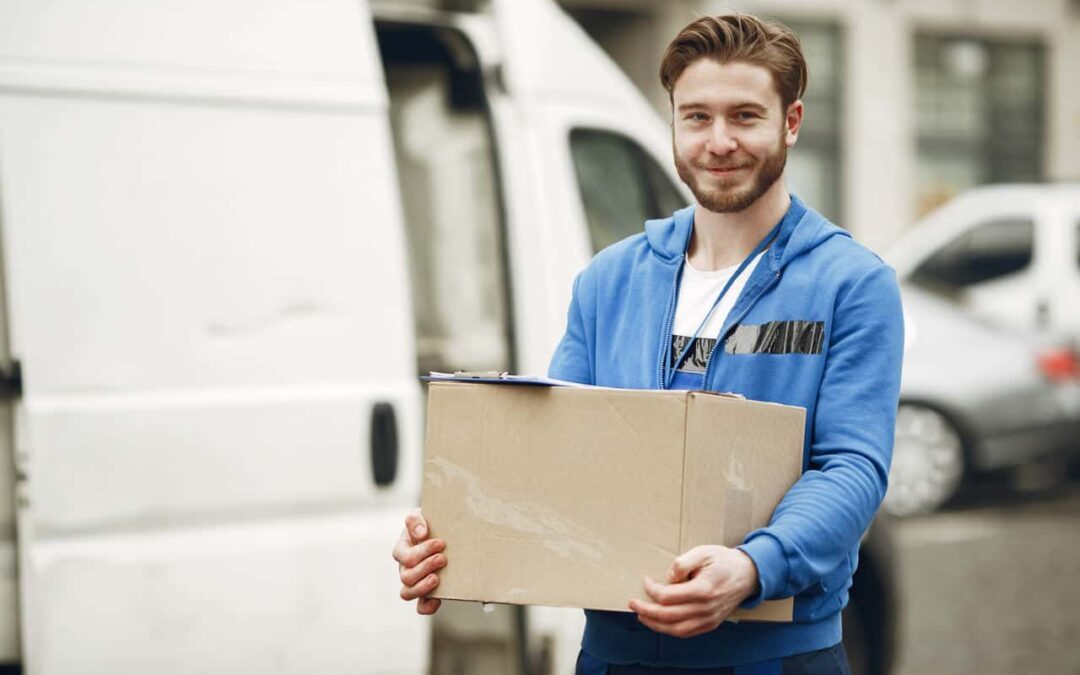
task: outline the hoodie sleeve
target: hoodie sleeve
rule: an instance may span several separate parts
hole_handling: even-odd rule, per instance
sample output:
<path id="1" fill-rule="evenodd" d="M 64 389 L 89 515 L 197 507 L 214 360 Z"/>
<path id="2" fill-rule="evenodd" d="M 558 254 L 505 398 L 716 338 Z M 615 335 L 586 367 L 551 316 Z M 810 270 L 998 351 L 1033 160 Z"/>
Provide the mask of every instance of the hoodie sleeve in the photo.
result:
<path id="1" fill-rule="evenodd" d="M 762 601 L 793 596 L 820 582 L 829 593 L 828 583 L 847 583 L 852 571 L 847 558 L 871 522 L 885 494 L 892 451 L 903 351 L 903 319 L 899 291 L 893 269 L 879 263 L 854 283 L 836 302 L 822 379 L 814 416 L 808 469 L 780 502 L 768 526 L 751 532 L 739 548 L 752 558 L 759 571 L 760 591 L 743 605 L 751 608 Z M 844 574 L 829 575 L 844 565 Z"/>
<path id="2" fill-rule="evenodd" d="M 595 384 L 595 379 L 592 358 L 593 352 L 589 343 L 589 333 L 586 329 L 586 319 L 588 304 L 588 296 L 583 297 L 584 289 L 587 284 L 583 280 L 589 270 L 585 270 L 575 278 L 567 320 L 566 330 L 555 351 L 549 366 L 548 377 L 583 384 Z"/>

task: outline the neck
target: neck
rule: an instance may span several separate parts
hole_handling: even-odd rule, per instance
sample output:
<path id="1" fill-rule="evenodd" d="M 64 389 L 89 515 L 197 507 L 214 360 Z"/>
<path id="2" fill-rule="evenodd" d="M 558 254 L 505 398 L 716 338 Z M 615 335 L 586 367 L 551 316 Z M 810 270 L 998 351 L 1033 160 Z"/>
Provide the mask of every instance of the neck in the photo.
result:
<path id="1" fill-rule="evenodd" d="M 781 177 L 758 199 L 743 211 L 730 213 L 718 213 L 697 205 L 694 214 L 694 225 L 688 252 L 690 263 L 695 269 L 706 271 L 721 269 L 739 264 L 771 230 L 787 211 L 790 205 L 790 196 Z"/>

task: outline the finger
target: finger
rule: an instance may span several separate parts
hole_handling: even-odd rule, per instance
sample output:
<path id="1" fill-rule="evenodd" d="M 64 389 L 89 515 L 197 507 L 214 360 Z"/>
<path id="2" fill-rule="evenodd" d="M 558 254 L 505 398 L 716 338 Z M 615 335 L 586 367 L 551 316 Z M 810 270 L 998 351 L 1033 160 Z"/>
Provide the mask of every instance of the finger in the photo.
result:
<path id="1" fill-rule="evenodd" d="M 667 574 L 667 579 L 669 583 L 676 583 L 684 581 L 690 578 L 691 574 L 702 566 L 707 556 L 708 552 L 704 547 L 695 547 L 675 559 L 669 568 Z"/>
<path id="2" fill-rule="evenodd" d="M 416 567 L 424 560 L 429 557 L 445 550 L 445 542 L 440 539 L 430 539 L 422 542 L 415 546 L 405 547 L 399 557 L 395 554 L 395 559 L 405 567 L 410 568 Z"/>
<path id="3" fill-rule="evenodd" d="M 438 576 L 434 573 L 426 576 L 417 584 L 410 586 L 403 586 L 399 594 L 402 599 L 406 601 L 424 597 L 434 591 L 437 587 L 439 583 Z"/>
<path id="4" fill-rule="evenodd" d="M 646 576 L 644 586 L 648 596 L 657 603 L 663 605 L 671 605 L 702 602 L 707 601 L 711 595 L 707 580 L 697 577 L 686 582 L 666 585 L 659 583 Z"/>
<path id="5" fill-rule="evenodd" d="M 423 560 L 419 564 L 414 567 L 403 567 L 400 573 L 400 577 L 404 586 L 412 586 L 416 584 L 429 574 L 437 571 L 445 566 L 447 561 L 445 555 L 441 554 L 435 554 Z"/>
<path id="6" fill-rule="evenodd" d="M 425 540 L 428 535 L 428 525 L 426 520 L 423 516 L 419 508 L 412 511 L 407 514 L 405 523 L 407 532 L 410 539 L 410 543 L 414 545 Z"/>
<path id="7" fill-rule="evenodd" d="M 649 620 L 655 623 L 670 625 L 694 618 L 709 616 L 715 613 L 715 607 L 713 603 L 695 603 L 665 606 L 634 599 L 630 601 L 629 606 L 638 616 Z"/>
<path id="8" fill-rule="evenodd" d="M 412 545 L 406 529 L 403 529 L 397 541 L 394 546 L 392 554 L 394 560 L 400 564 Z"/>
<path id="9" fill-rule="evenodd" d="M 407 530 L 403 529 L 394 547 L 392 554 L 393 559 L 403 565 L 405 560 L 408 557 L 414 548 L 413 544 Z"/>
<path id="10" fill-rule="evenodd" d="M 441 600 L 434 598 L 420 598 L 417 602 L 417 612 L 422 615 L 430 615 L 435 613 L 441 605 Z"/>
<path id="11" fill-rule="evenodd" d="M 711 619 L 695 618 L 673 624 L 661 623 L 639 616 L 638 620 L 644 625 L 657 632 L 681 638 L 686 638 L 700 635 L 715 629 L 720 624 Z"/>

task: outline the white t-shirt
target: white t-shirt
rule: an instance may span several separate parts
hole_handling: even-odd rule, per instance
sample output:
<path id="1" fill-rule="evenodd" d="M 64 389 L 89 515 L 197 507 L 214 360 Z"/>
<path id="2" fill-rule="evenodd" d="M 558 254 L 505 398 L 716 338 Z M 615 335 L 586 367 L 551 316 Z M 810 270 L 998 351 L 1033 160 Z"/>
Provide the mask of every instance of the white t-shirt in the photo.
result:
<path id="1" fill-rule="evenodd" d="M 673 327 L 669 366 L 679 356 L 692 335 L 711 308 L 721 290 L 738 268 L 737 265 L 713 271 L 703 271 L 695 269 L 686 258 L 684 263 Z M 701 389 L 701 381 L 717 338 L 731 310 L 764 253 L 757 255 L 735 281 L 700 332 L 698 339 L 680 366 L 672 385 L 672 389 L 687 388 Z M 687 376 L 693 376 L 694 380 L 688 381 Z"/>

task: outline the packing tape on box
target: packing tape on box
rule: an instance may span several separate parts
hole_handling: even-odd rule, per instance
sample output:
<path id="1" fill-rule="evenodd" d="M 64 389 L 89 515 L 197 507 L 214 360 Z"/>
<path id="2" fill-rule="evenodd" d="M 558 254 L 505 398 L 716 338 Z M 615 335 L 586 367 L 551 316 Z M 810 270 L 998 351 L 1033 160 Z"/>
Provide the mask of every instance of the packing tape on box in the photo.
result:
<path id="1" fill-rule="evenodd" d="M 724 516 L 723 544 L 728 547 L 734 547 L 742 543 L 744 538 L 751 529 L 753 506 L 753 496 L 749 490 L 741 489 L 729 482 L 725 499 Z"/>

